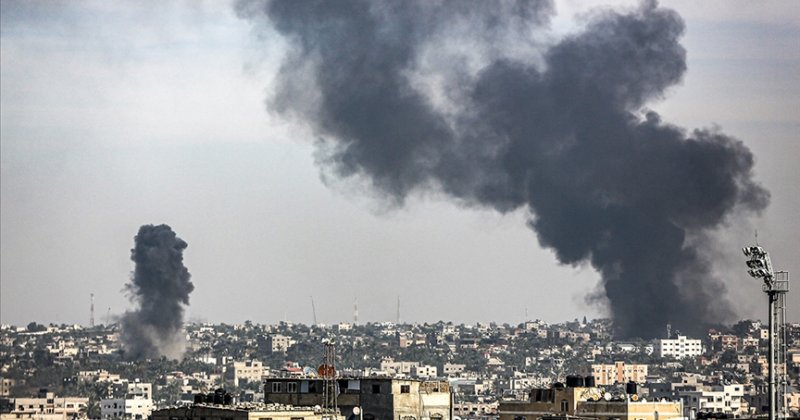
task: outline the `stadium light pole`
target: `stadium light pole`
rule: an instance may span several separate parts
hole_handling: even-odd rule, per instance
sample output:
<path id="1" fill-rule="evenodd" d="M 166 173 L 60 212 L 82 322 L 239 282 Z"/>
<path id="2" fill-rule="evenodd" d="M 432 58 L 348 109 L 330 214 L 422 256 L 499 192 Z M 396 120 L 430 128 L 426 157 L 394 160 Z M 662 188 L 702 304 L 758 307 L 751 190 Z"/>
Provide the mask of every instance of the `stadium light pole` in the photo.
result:
<path id="1" fill-rule="evenodd" d="M 749 269 L 748 274 L 754 278 L 760 278 L 764 281 L 763 290 L 768 295 L 769 316 L 768 320 L 769 326 L 768 384 L 769 388 L 769 420 L 776 420 L 776 405 L 777 401 L 776 394 L 775 353 L 775 303 L 779 292 L 776 288 L 774 271 L 768 254 L 761 246 L 752 246 L 743 248 L 744 255 L 749 258 L 746 263 Z"/>

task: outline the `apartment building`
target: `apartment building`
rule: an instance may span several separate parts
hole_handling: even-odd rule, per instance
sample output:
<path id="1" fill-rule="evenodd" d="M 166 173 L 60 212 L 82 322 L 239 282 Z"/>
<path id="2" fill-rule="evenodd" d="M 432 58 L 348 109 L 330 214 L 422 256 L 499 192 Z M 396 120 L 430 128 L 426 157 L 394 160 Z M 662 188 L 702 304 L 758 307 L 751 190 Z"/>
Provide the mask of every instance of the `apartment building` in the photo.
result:
<path id="1" fill-rule="evenodd" d="M 395 361 L 393 358 L 386 357 L 381 360 L 380 366 L 380 370 L 387 373 L 391 375 L 401 374 L 406 375 L 411 375 L 412 369 L 422 365 L 418 362 Z"/>
<path id="2" fill-rule="evenodd" d="M 604 399 L 600 388 L 588 387 L 573 387 L 555 386 L 550 388 L 530 390 L 528 401 L 500 401 L 498 409 L 499 420 L 533 420 L 545 417 L 558 416 L 592 418 L 599 420 L 663 420 L 681 418 L 681 401 L 652 401 L 636 400 L 629 396 L 617 396 L 608 400 Z"/>
<path id="3" fill-rule="evenodd" d="M 267 406 L 244 405 L 240 406 L 212 406 L 201 404 L 195 404 L 190 406 L 176 407 L 157 410 L 152 413 L 151 420 L 172 420 L 176 419 L 189 420 L 262 420 L 266 419 L 275 420 L 345 420 L 339 413 L 326 412 L 317 407 Z"/>
<path id="4" fill-rule="evenodd" d="M 411 376 L 415 378 L 422 379 L 430 379 L 438 377 L 438 369 L 436 366 L 426 365 L 419 365 L 417 366 L 413 366 L 411 370 Z"/>
<path id="5" fill-rule="evenodd" d="M 267 339 L 267 346 L 272 353 L 282 352 L 286 352 L 293 343 L 289 337 L 279 334 L 270 334 Z"/>
<path id="6" fill-rule="evenodd" d="M 597 385 L 610 385 L 627 383 L 631 381 L 639 383 L 646 382 L 648 371 L 648 365 L 644 364 L 626 364 L 621 361 L 617 361 L 612 364 L 591 364 L 592 374 Z"/>
<path id="7" fill-rule="evenodd" d="M 336 400 L 343 416 L 350 419 L 353 415 L 364 420 L 399 419 L 409 419 L 452 420 L 452 395 L 447 381 L 423 381 L 411 379 L 383 378 L 370 378 L 350 378 L 337 380 L 337 391 Z M 321 379 L 315 378 L 302 379 L 286 378 L 268 378 L 265 382 L 265 403 L 286 404 L 296 406 L 324 406 L 326 382 Z"/>
<path id="8" fill-rule="evenodd" d="M 89 398 L 77 397 L 56 397 L 54 393 L 41 390 L 36 398 L 15 398 L 8 401 L 12 408 L 6 418 L 21 419 L 54 420 L 64 420 L 79 416 L 86 410 Z"/>
<path id="9" fill-rule="evenodd" d="M 102 419 L 128 419 L 135 420 L 148 419 L 154 408 L 152 397 L 152 384 L 137 381 L 127 383 L 126 393 L 123 398 L 116 398 L 104 399 L 100 400 L 101 416 Z"/>
<path id="10" fill-rule="evenodd" d="M 692 357 L 702 355 L 704 351 L 701 340 L 697 339 L 690 339 L 685 336 L 679 336 L 675 339 L 659 339 L 656 343 L 656 352 L 661 357 L 673 357 L 677 359 L 681 359 L 687 357 Z"/>
<path id="11" fill-rule="evenodd" d="M 744 397 L 744 385 L 740 384 L 731 384 L 729 385 L 712 385 L 703 390 L 691 391 L 677 390 L 677 396 L 684 402 L 685 413 L 688 417 L 692 413 L 704 412 L 709 413 L 724 413 L 736 417 L 749 413 L 749 405 Z"/>
<path id="12" fill-rule="evenodd" d="M 225 376 L 228 381 L 232 382 L 235 386 L 239 386 L 244 383 L 251 382 L 260 382 L 264 373 L 264 368 L 262 362 L 257 360 L 251 360 L 247 361 L 230 361 L 226 367 Z"/>
<path id="13" fill-rule="evenodd" d="M 154 407 L 152 399 L 146 399 L 139 396 L 130 398 L 112 399 L 104 399 L 100 401 L 102 419 L 125 419 L 138 420 L 147 419 L 152 412 Z"/>

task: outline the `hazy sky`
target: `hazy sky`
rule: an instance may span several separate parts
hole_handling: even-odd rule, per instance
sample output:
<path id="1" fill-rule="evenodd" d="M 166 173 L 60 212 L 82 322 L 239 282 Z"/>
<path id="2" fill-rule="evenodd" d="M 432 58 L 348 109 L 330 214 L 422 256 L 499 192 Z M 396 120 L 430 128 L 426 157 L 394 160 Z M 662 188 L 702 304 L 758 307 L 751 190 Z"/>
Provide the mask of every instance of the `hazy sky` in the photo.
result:
<path id="1" fill-rule="evenodd" d="M 167 223 L 189 244 L 184 256 L 195 286 L 187 312 L 190 320 L 241 322 L 312 321 L 311 296 L 320 322 L 350 321 L 356 297 L 361 321 L 394 320 L 398 295 L 403 321 L 521 322 L 526 316 L 552 322 L 605 315 L 605 308 L 585 303 L 584 297 L 596 290 L 599 276 L 590 266 L 559 266 L 551 252 L 540 248 L 523 211 L 504 216 L 488 210 L 464 209 L 437 195 L 414 196 L 403 209 L 389 209 L 357 182 L 324 184 L 314 160 L 313 136 L 307 128 L 270 114 L 264 106 L 286 46 L 277 34 L 255 30 L 224 2 L 37 2 L 3 1 L 0 30 L 1 238 L 0 319 L 2 323 L 52 322 L 89 323 L 89 294 L 94 292 L 97 323 L 131 306 L 122 290 L 133 268 L 129 253 L 140 224 Z M 759 283 L 747 277 L 740 247 L 752 243 L 755 228 L 777 267 L 800 275 L 800 54 L 800 2 L 704 1 L 662 1 L 683 15 L 687 28 L 683 43 L 688 52 L 688 69 L 682 84 L 671 89 L 663 101 L 649 104 L 664 120 L 690 129 L 715 126 L 742 140 L 756 155 L 756 178 L 773 193 L 770 207 L 750 225 L 729 227 L 718 233 L 721 253 L 714 269 L 723 274 L 740 318 L 763 317 L 764 298 Z M 559 1 L 550 36 L 554 39 L 579 28 L 586 1 Z M 788 299 L 790 320 L 800 321 L 800 288 L 795 286 Z"/>

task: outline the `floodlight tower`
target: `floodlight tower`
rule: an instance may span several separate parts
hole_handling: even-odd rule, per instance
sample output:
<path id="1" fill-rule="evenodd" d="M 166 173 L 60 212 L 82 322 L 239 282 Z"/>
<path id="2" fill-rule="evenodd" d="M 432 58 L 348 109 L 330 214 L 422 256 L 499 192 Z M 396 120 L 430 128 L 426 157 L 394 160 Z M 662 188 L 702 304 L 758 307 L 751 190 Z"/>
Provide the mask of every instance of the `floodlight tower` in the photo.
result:
<path id="1" fill-rule="evenodd" d="M 768 357 L 769 379 L 769 420 L 775 420 L 779 405 L 783 406 L 783 394 L 777 386 L 776 373 L 776 348 L 780 353 L 778 359 L 785 362 L 784 351 L 785 342 L 784 335 L 785 311 L 785 296 L 789 289 L 788 272 L 780 272 L 776 273 L 773 269 L 769 255 L 761 246 L 751 246 L 743 248 L 744 255 L 750 259 L 745 263 L 749 267 L 748 274 L 755 278 L 761 278 L 764 283 L 761 289 L 768 295 L 769 317 L 769 353 Z"/>

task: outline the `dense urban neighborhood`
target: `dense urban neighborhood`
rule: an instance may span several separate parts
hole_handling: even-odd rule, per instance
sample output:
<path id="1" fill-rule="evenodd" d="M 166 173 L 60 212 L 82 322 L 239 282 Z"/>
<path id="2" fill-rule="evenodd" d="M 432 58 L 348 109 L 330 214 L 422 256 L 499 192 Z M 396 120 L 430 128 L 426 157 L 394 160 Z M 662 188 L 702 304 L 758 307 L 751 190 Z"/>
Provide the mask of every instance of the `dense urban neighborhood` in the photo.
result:
<path id="1" fill-rule="evenodd" d="M 397 393 L 415 392 L 447 395 L 443 417 L 478 418 L 503 418 L 504 407 L 521 412 L 514 404 L 537 405 L 537 398 L 554 401 L 559 392 L 573 392 L 572 401 L 591 401 L 635 395 L 633 401 L 680 401 L 680 415 L 690 418 L 715 413 L 737 418 L 763 414 L 767 409 L 767 328 L 761 322 L 748 320 L 710 330 L 703 337 L 688 337 L 665 326 L 662 338 L 653 340 L 636 339 L 621 341 L 613 339 L 610 320 L 577 320 L 552 325 L 538 320 L 515 325 L 490 323 L 470 325 L 445 322 L 419 324 L 381 323 L 322 325 L 307 325 L 282 322 L 276 325 L 245 324 L 189 324 L 185 326 L 185 355 L 181 361 L 164 358 L 132 362 L 121 347 L 118 326 L 42 325 L 33 322 L 25 326 L 2 325 L 0 336 L 0 409 L 4 418 L 148 418 L 158 409 L 171 410 L 198 402 L 198 398 L 224 389 L 218 402 L 261 404 L 293 402 L 290 394 L 310 393 L 334 372 L 341 407 L 347 406 L 346 391 L 355 389 L 362 393 L 357 406 L 368 407 L 364 394 L 368 380 L 372 391 L 397 387 Z M 797 388 L 800 371 L 800 323 L 785 326 L 785 362 L 779 369 L 786 416 L 800 411 L 800 392 Z M 559 411 L 576 414 L 581 407 L 576 403 Z M 335 365 L 329 372 L 322 369 L 326 363 Z M 577 389 L 595 390 L 577 396 Z"/>

